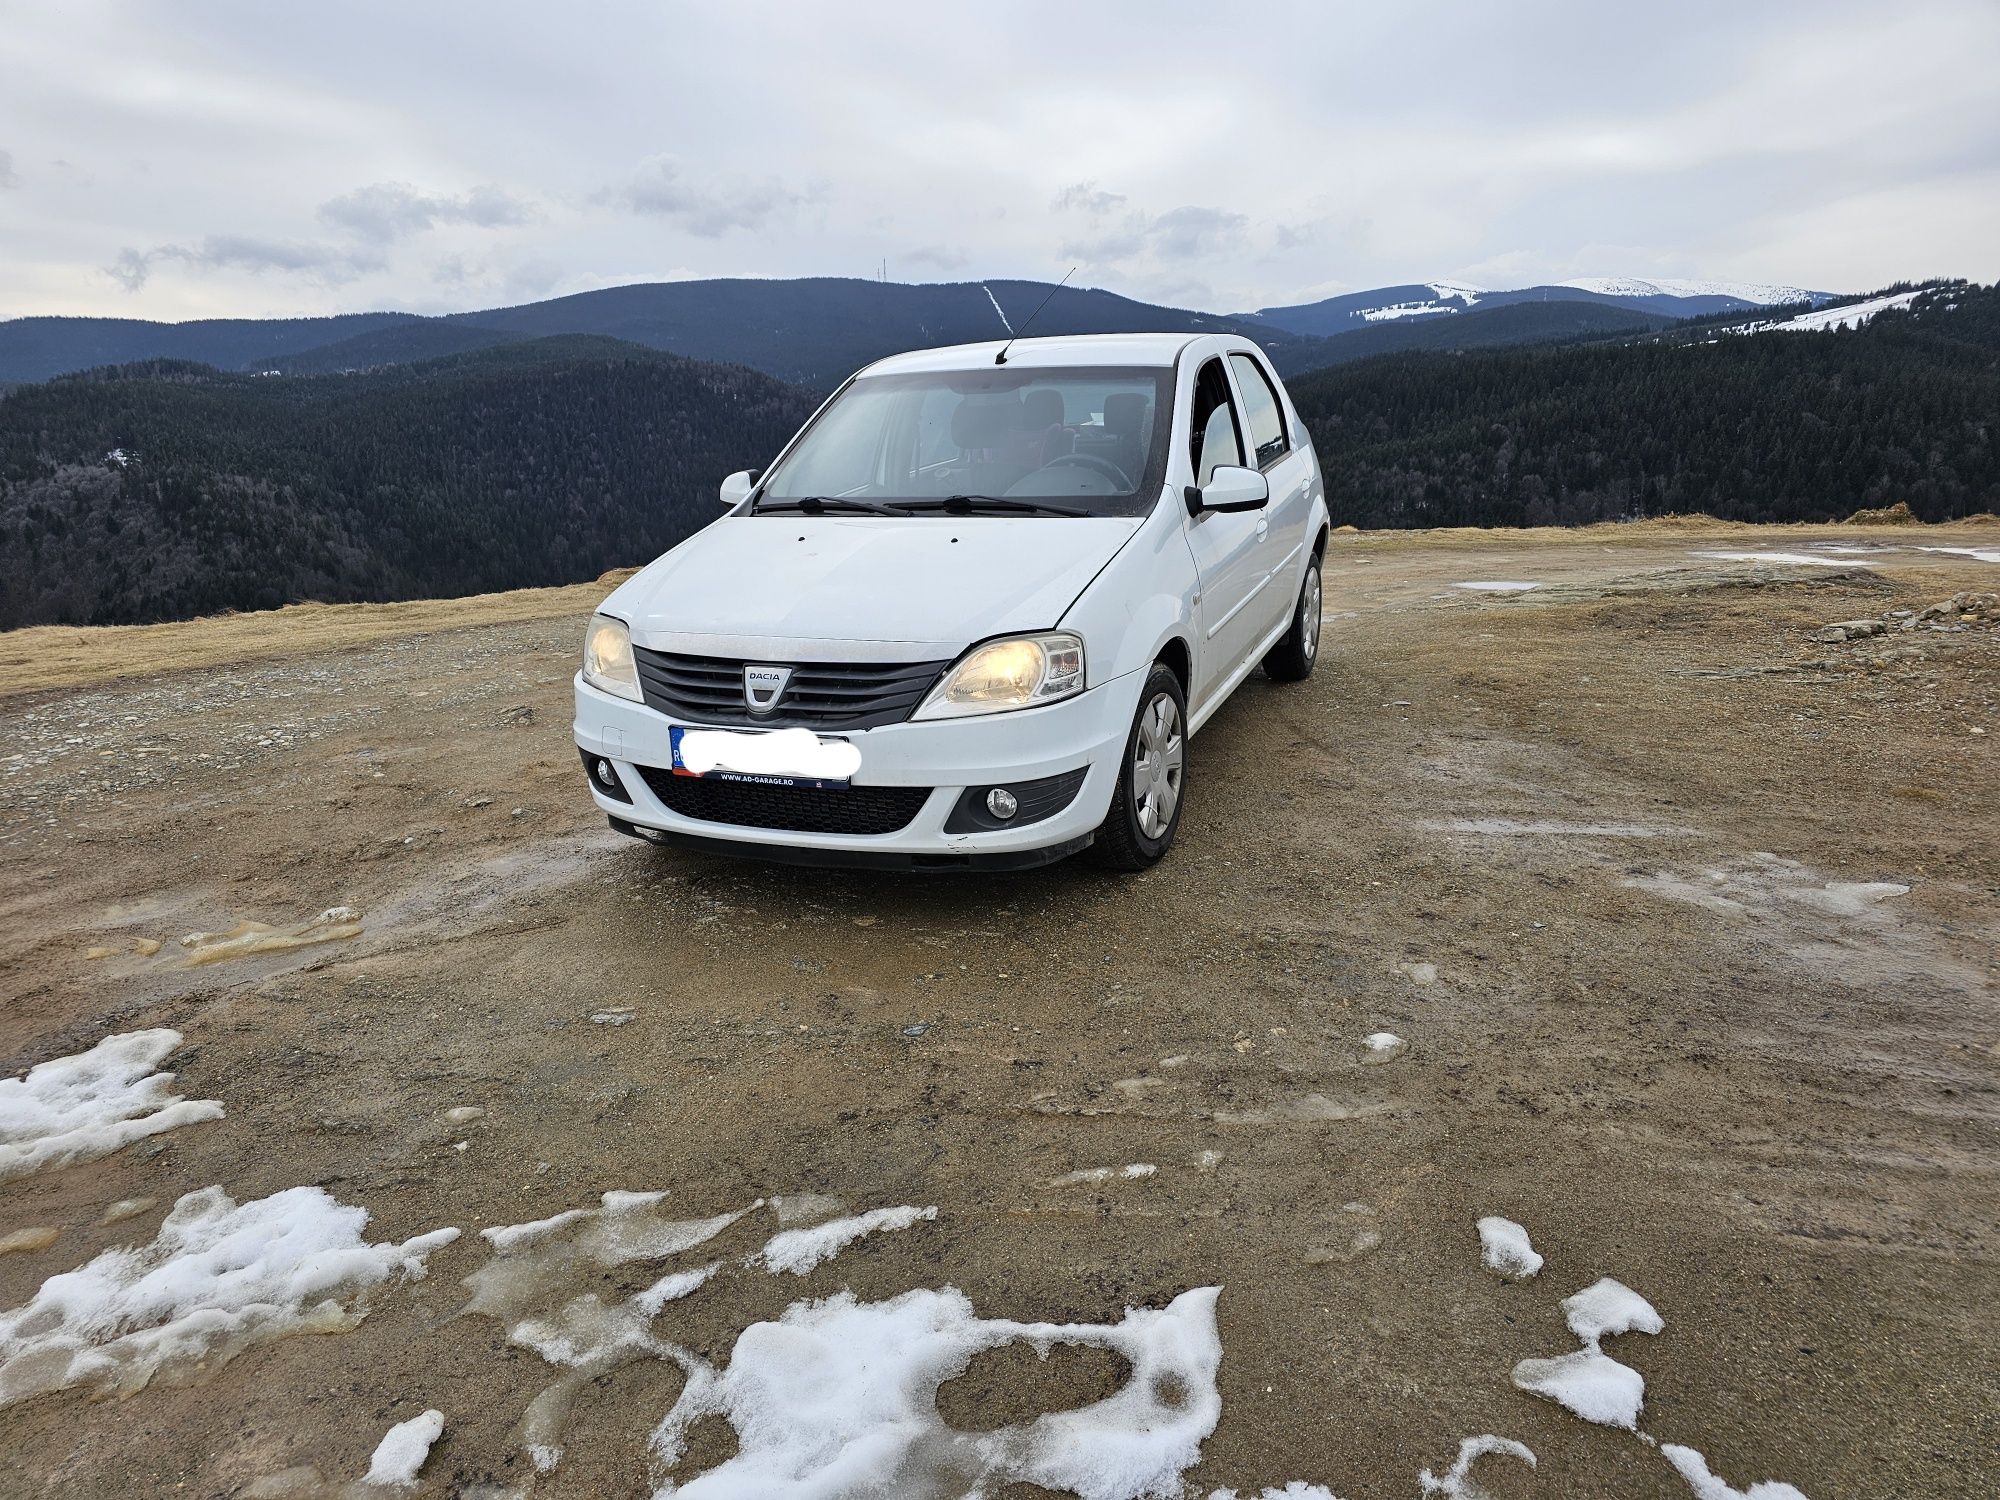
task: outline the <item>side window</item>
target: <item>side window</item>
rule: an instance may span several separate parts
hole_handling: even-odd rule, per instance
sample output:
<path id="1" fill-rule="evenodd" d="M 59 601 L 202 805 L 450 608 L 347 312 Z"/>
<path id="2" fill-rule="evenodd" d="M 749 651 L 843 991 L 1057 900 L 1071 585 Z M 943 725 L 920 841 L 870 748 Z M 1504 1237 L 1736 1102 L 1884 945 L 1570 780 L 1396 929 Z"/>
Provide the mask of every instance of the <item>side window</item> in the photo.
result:
<path id="1" fill-rule="evenodd" d="M 1243 450 L 1234 406 L 1220 359 L 1211 359 L 1200 369 L 1194 386 L 1190 433 L 1190 458 L 1197 485 L 1206 486 L 1218 466 L 1244 466 Z"/>
<path id="2" fill-rule="evenodd" d="M 1254 451 L 1256 467 L 1265 468 L 1289 451 L 1281 405 L 1259 362 L 1247 354 L 1231 353 L 1230 358 L 1245 405 L 1251 445 Z"/>

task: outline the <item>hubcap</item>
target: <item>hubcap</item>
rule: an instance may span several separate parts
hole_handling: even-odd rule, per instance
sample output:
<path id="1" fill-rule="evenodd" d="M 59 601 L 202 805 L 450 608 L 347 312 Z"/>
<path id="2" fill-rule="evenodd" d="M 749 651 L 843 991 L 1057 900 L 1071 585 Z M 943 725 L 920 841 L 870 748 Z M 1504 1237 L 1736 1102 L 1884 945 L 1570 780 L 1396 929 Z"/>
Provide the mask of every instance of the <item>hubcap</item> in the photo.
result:
<path id="1" fill-rule="evenodd" d="M 1133 754 L 1130 779 L 1140 829 L 1150 839 L 1160 839 L 1171 825 L 1181 792 L 1184 772 L 1184 739 L 1179 708 L 1170 694 L 1157 693 L 1141 713 Z"/>
<path id="2" fill-rule="evenodd" d="M 1321 585 L 1319 569 L 1309 567 L 1304 586 L 1301 603 L 1302 646 L 1305 660 L 1309 664 L 1315 659 L 1321 627 Z"/>

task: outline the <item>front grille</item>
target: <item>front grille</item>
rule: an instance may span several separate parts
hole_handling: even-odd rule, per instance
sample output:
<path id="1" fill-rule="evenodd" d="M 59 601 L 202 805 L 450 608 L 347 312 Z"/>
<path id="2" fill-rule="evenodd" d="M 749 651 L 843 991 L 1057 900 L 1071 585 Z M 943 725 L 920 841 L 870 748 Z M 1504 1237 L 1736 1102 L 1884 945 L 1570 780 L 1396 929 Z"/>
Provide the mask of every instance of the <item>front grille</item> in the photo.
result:
<path id="1" fill-rule="evenodd" d="M 677 775 L 663 768 L 637 767 L 643 780 L 663 805 L 683 817 L 709 822 L 782 831 L 855 835 L 891 834 L 907 826 L 930 796 L 932 788 L 893 786 L 838 789 L 782 786 Z"/>
<path id="2" fill-rule="evenodd" d="M 792 676 L 773 714 L 753 715 L 748 711 L 743 685 L 744 659 L 681 655 L 636 648 L 634 652 L 645 704 L 676 719 L 702 724 L 859 730 L 905 721 L 950 661 L 891 663 L 770 663 L 792 666 Z"/>

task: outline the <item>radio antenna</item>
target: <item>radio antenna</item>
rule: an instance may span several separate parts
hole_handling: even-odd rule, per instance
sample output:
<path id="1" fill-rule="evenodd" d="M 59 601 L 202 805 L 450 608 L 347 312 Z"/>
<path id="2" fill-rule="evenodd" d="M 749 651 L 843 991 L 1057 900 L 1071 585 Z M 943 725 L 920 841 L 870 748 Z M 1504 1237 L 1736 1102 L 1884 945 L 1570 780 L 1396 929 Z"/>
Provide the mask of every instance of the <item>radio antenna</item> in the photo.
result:
<path id="1" fill-rule="evenodd" d="M 1027 329 L 1056 293 L 1065 286 L 1076 269 L 1073 265 L 1064 276 L 1023 323 L 1019 330 L 1010 330 L 1010 337 L 996 354 L 994 362 L 996 366 L 1005 365 L 1008 350 L 1016 339 Z"/>

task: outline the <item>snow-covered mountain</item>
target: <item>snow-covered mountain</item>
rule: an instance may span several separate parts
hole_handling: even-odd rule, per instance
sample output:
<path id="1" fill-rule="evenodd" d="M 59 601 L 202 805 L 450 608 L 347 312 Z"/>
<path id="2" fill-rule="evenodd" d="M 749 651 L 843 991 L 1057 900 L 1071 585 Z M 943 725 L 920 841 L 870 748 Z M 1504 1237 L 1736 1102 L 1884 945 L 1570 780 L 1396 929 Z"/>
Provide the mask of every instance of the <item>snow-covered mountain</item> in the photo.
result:
<path id="1" fill-rule="evenodd" d="M 1338 335 L 1387 322 L 1421 321 L 1527 303 L 1587 302 L 1670 319 L 1752 310 L 1766 306 L 1827 302 L 1834 294 L 1788 285 L 1716 280 L 1611 278 L 1589 278 L 1516 289 L 1490 289 L 1448 280 L 1398 285 L 1331 297 L 1313 303 L 1263 308 L 1245 316 L 1288 332 L 1314 336 Z"/>

